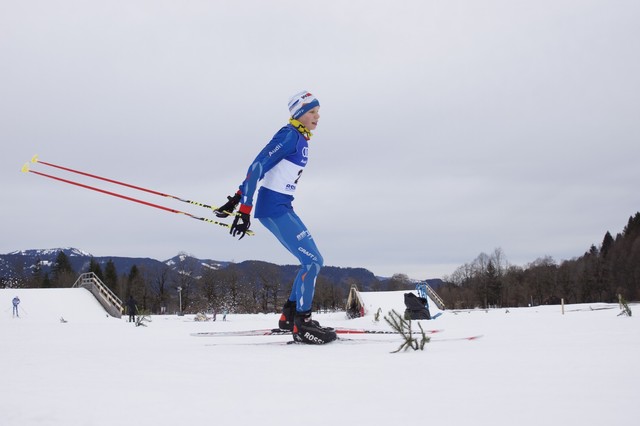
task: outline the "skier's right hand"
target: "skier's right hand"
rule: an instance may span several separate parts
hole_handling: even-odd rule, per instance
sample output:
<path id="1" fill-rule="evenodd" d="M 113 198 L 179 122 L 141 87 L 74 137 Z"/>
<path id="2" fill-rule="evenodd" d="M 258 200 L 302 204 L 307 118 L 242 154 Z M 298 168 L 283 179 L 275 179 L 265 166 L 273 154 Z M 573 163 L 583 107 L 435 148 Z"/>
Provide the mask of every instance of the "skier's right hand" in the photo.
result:
<path id="1" fill-rule="evenodd" d="M 232 214 L 239 203 L 241 196 L 239 192 L 232 196 L 227 196 L 228 201 L 222 206 L 214 210 L 215 215 L 220 218 L 225 218 Z"/>
<path id="2" fill-rule="evenodd" d="M 248 231 L 250 226 L 250 215 L 251 207 L 247 206 L 241 205 L 240 212 L 236 216 L 233 223 L 230 228 L 230 233 L 234 238 L 236 235 L 240 235 L 239 239 L 242 239 Z"/>

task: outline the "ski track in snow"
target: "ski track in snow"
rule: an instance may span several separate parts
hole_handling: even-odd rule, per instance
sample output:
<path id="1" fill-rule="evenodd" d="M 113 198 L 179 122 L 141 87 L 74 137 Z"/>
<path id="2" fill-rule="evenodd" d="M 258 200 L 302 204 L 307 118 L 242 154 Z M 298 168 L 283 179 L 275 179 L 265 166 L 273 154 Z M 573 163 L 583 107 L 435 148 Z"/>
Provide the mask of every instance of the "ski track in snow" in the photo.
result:
<path id="1" fill-rule="evenodd" d="M 193 322 L 193 316 L 153 316 L 147 327 L 137 327 L 123 319 L 110 318 L 89 292 L 83 289 L 52 289 L 46 290 L 0 289 L 0 424 L 9 426 L 50 425 L 79 426 L 211 424 L 278 425 L 297 421 L 304 425 L 382 425 L 405 424 L 489 425 L 634 424 L 638 415 L 631 411 L 638 399 L 640 341 L 638 305 L 630 305 L 636 316 L 618 318 L 618 305 L 592 304 L 567 306 L 562 316 L 560 305 L 458 312 L 446 311 L 435 321 L 422 321 L 425 329 L 443 329 L 424 350 L 391 354 L 401 343 L 397 336 L 368 335 L 348 338 L 374 339 L 377 344 L 295 345 L 245 345 L 238 342 L 288 341 L 289 336 L 228 337 L 200 338 L 189 333 L 276 327 L 278 314 L 228 315 L 228 322 Z M 384 316 L 391 309 L 403 312 L 403 292 L 361 293 L 369 311 L 365 317 L 348 321 L 343 313 L 315 314 L 322 325 L 359 328 L 388 329 L 385 321 L 373 322 L 373 314 L 381 307 Z M 11 318 L 11 299 L 17 295 L 21 298 L 21 318 Z M 482 340 L 434 342 L 437 338 L 449 339 L 482 334 Z M 440 312 L 430 303 L 432 315 Z"/>

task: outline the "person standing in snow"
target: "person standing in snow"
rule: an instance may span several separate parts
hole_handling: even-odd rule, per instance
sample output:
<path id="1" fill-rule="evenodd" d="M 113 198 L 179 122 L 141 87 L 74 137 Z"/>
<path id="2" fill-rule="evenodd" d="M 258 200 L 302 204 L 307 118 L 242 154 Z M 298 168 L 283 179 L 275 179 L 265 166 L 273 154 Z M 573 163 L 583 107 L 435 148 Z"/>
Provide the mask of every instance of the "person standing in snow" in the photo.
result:
<path id="1" fill-rule="evenodd" d="M 134 299 L 132 295 L 130 295 L 126 305 L 127 307 L 128 314 L 129 318 L 128 317 L 128 322 L 135 322 L 135 316 L 137 313 L 137 303 L 135 299 Z"/>
<path id="2" fill-rule="evenodd" d="M 288 124 L 280 129 L 260 152 L 249 167 L 245 180 L 241 183 L 235 195 L 227 197 L 228 202 L 215 211 L 216 216 L 223 218 L 229 216 L 240 205 L 229 233 L 242 239 L 249 229 L 254 196 L 259 182 L 262 181 L 257 197 L 254 215 L 279 241 L 287 250 L 297 258 L 301 266 L 293 283 L 291 293 L 283 308 L 279 323 L 280 328 L 292 331 L 294 340 L 301 343 L 322 344 L 335 340 L 337 336 L 333 329 L 320 326 L 318 322 L 311 319 L 311 312 L 316 280 L 323 263 L 323 259 L 310 233 L 292 207 L 293 196 L 308 160 L 309 141 L 318 123 L 320 105 L 318 99 L 307 91 L 301 91 L 289 99 L 288 108 L 291 116 Z"/>
<path id="3" fill-rule="evenodd" d="M 20 300 L 18 296 L 15 296 L 12 301 L 13 309 L 13 317 L 19 317 L 18 305 L 20 304 Z"/>

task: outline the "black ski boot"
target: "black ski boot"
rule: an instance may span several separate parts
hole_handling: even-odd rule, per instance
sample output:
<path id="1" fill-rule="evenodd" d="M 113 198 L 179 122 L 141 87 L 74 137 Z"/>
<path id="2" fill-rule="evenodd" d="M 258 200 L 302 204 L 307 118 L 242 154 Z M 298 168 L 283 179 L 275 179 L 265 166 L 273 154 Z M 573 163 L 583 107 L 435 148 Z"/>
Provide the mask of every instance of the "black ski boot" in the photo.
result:
<path id="1" fill-rule="evenodd" d="M 282 312 L 278 325 L 280 329 L 292 331 L 294 327 L 294 319 L 296 311 L 296 302 L 294 301 L 287 300 L 283 307 Z"/>
<path id="2" fill-rule="evenodd" d="M 293 338 L 295 342 L 310 344 L 325 344 L 336 340 L 337 335 L 334 329 L 320 326 L 318 322 L 311 319 L 311 311 L 306 311 L 308 312 L 296 313 L 294 323 L 293 334 Z"/>

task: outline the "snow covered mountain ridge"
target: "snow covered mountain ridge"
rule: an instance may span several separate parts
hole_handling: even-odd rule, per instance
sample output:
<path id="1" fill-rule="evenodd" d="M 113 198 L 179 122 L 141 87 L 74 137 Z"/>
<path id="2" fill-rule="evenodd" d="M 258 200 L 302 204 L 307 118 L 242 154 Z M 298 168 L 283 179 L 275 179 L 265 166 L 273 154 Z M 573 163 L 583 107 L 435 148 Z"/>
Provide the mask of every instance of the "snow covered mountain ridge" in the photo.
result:
<path id="1" fill-rule="evenodd" d="M 114 263 L 118 272 L 127 273 L 133 265 L 151 269 L 166 266 L 174 270 L 179 270 L 187 261 L 191 265 L 195 265 L 194 269 L 198 272 L 203 268 L 219 269 L 227 266 L 229 262 L 218 261 L 207 259 L 196 259 L 183 253 L 164 261 L 148 258 L 138 258 L 114 256 L 103 256 L 97 257 L 86 251 L 71 247 L 63 248 L 37 249 L 20 250 L 0 255 L 0 279 L 8 280 L 33 273 L 38 266 L 43 274 L 51 272 L 51 268 L 53 267 L 60 252 L 65 254 L 74 271 L 79 274 L 87 271 L 92 260 L 103 268 L 110 260 Z"/>
<path id="2" fill-rule="evenodd" d="M 32 249 L 14 251 L 6 254 L 0 254 L 0 287 L 15 286 L 15 282 L 21 278 L 27 278 L 32 276 L 36 270 L 43 275 L 50 273 L 60 252 L 65 254 L 75 273 L 88 272 L 91 261 L 95 262 L 104 270 L 107 263 L 112 261 L 115 266 L 118 274 L 127 274 L 133 266 L 151 271 L 167 268 L 176 273 L 181 273 L 186 270 L 195 277 L 200 276 L 208 269 L 223 269 L 229 266 L 232 262 L 207 259 L 199 259 L 182 252 L 171 258 L 163 261 L 149 258 L 140 258 L 113 256 L 103 256 L 97 257 L 83 250 L 71 247 L 64 248 Z M 376 276 L 370 271 L 363 268 L 349 268 L 325 266 L 320 274 L 336 283 L 354 281 L 361 285 L 363 290 L 368 289 L 378 288 L 380 283 L 390 279 Z M 259 261 L 245 261 L 234 265 L 244 272 L 269 265 L 268 263 Z M 298 265 L 271 265 L 280 269 L 283 279 L 287 280 L 297 273 Z M 432 287 L 437 287 L 442 281 L 438 279 L 427 280 Z M 415 286 L 416 280 L 410 280 L 406 283 L 410 286 Z"/>
<path id="3" fill-rule="evenodd" d="M 66 248 L 40 249 L 33 249 L 17 251 L 12 252 L 7 255 L 18 255 L 32 257 L 41 257 L 56 256 L 62 250 L 67 256 L 71 257 L 75 256 L 86 257 L 93 257 L 93 255 L 80 249 L 68 247 Z"/>

